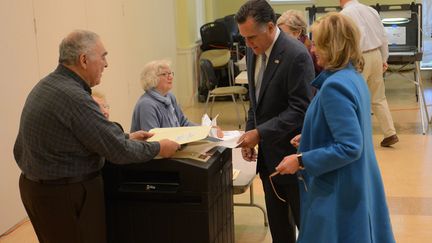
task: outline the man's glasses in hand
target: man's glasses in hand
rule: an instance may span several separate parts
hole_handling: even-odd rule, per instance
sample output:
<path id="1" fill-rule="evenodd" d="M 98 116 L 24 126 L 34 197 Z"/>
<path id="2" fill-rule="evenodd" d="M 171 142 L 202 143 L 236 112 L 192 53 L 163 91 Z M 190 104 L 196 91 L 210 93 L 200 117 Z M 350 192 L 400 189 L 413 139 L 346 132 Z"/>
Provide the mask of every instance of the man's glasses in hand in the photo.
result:
<path id="1" fill-rule="evenodd" d="M 277 175 L 279 175 L 279 172 L 277 171 L 269 175 L 269 180 L 273 190 L 278 199 L 282 201 L 282 202 L 286 202 L 286 200 L 281 197 L 280 196 L 277 192 L 277 191 L 274 185 L 272 178 Z"/>
<path id="2" fill-rule="evenodd" d="M 281 197 L 278 193 L 274 185 L 272 177 L 273 178 L 275 176 L 281 174 L 277 171 L 269 175 L 269 180 L 273 190 L 278 199 L 282 201 L 282 202 L 286 202 L 286 200 Z M 308 190 L 308 189 L 303 176 L 302 174 L 297 172 L 296 174 L 299 180 L 303 182 L 305 189 L 306 193 Z"/>

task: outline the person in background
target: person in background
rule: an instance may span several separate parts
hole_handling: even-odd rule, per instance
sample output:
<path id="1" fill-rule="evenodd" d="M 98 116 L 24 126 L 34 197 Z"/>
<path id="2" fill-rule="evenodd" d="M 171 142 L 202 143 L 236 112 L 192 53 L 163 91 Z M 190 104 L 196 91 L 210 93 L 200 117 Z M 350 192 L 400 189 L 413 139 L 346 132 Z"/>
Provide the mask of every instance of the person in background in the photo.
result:
<path id="1" fill-rule="evenodd" d="M 305 46 L 300 42 L 282 33 L 276 25 L 276 19 L 274 11 L 266 0 L 250 0 L 242 5 L 235 17 L 239 27 L 240 34 L 244 37 L 247 47 L 246 56 L 250 101 L 246 130 L 239 140 L 243 158 L 248 161 L 257 160 L 257 170 L 262 180 L 271 234 L 274 242 L 295 242 L 296 236 L 296 225 L 300 227 L 300 214 L 298 180 L 296 176 L 290 175 L 274 177 L 273 181 L 269 176 L 273 173 L 277 164 L 286 155 L 287 149 L 294 154 L 296 149 L 290 144 L 290 140 L 301 131 L 304 116 L 312 95 L 309 83 L 314 79 L 314 72 L 312 60 Z M 279 199 L 272 187 L 272 181 L 275 188 L 281 195 L 282 200 Z M 258 144 L 258 153 L 254 150 Z"/>
<path id="2" fill-rule="evenodd" d="M 383 147 L 389 147 L 399 141 L 387 101 L 385 94 L 385 86 L 383 77 L 383 73 L 387 70 L 388 66 L 387 61 L 389 55 L 388 46 L 388 41 L 386 33 L 380 17 L 376 10 L 371 7 L 360 3 L 356 0 L 339 0 L 342 9 L 341 13 L 352 18 L 360 30 L 361 35 L 360 46 L 365 61 L 365 65 L 362 74 L 367 83 L 371 97 L 372 111 L 379 123 L 385 138 L 379 143 Z"/>
<path id="3" fill-rule="evenodd" d="M 173 88 L 174 72 L 171 71 L 169 60 L 155 60 L 146 64 L 141 74 L 141 86 L 145 92 L 139 99 L 136 104 L 133 112 L 131 128 L 131 132 L 142 130 L 148 131 L 153 128 L 173 127 L 194 126 L 198 125 L 188 120 L 180 108 L 174 95 L 169 91 Z M 217 128 L 217 137 L 224 137 L 221 129 Z"/>
<path id="4" fill-rule="evenodd" d="M 104 94 L 98 91 L 94 90 L 92 90 L 92 96 L 95 101 L 99 106 L 100 110 L 105 117 L 109 120 L 110 105 L 108 103 Z"/>
<path id="5" fill-rule="evenodd" d="M 360 33 L 354 22 L 350 18 L 339 13 L 330 13 L 316 21 L 312 27 L 312 37 L 315 44 L 314 50 L 317 56 L 318 63 L 325 69 L 312 83 L 319 91 L 312 101 L 307 111 L 301 136 L 297 136 L 292 142 L 296 147 L 300 143 L 297 154 L 291 154 L 285 157 L 275 169 L 282 174 L 298 175 L 302 179 L 300 183 L 301 207 L 301 224 L 298 243 L 332 242 L 393 243 L 394 239 L 382 180 L 373 145 L 370 111 L 370 99 L 368 89 L 361 72 L 364 64 L 359 44 Z"/>
<path id="6" fill-rule="evenodd" d="M 106 243 L 105 208 L 103 182 L 100 171 L 104 164 L 105 158 L 117 164 L 137 163 L 149 161 L 156 156 L 169 157 L 181 146 L 177 143 L 169 140 L 162 140 L 158 142 L 145 142 L 152 134 L 140 130 L 140 141 L 129 139 L 118 126 L 111 122 L 101 113 L 98 105 L 91 97 L 91 88 L 99 84 L 104 70 L 108 65 L 106 58 L 107 53 L 99 36 L 94 32 L 83 30 L 76 30 L 66 36 L 62 41 L 59 48 L 59 64 L 55 70 L 37 83 L 29 94 L 22 111 L 19 128 L 13 151 L 15 159 L 22 172 L 19 181 L 19 185 L 22 201 L 40 242 L 47 243 L 74 243 L 78 242 L 95 243 Z"/>
<path id="7" fill-rule="evenodd" d="M 278 18 L 277 22 L 277 26 L 285 33 L 297 39 L 303 43 L 306 47 L 311 55 L 314 64 L 315 72 L 316 77 L 322 71 L 322 67 L 317 64 L 315 54 L 311 51 L 312 43 L 307 35 L 307 24 L 304 16 L 301 11 L 295 10 L 287 10 Z"/>
<path id="8" fill-rule="evenodd" d="M 134 109 L 132 118 L 131 131 L 143 130 L 148 131 L 153 128 L 189 126 L 195 126 L 198 125 L 188 120 L 180 108 L 174 95 L 169 91 L 173 88 L 174 72 L 171 71 L 169 60 L 157 60 L 146 63 L 142 72 L 140 81 L 142 87 L 145 92 L 139 99 L 136 104 Z"/>
<path id="9" fill-rule="evenodd" d="M 92 97 L 99 106 L 100 110 L 107 120 L 109 120 L 110 114 L 110 106 L 107 101 L 106 96 L 101 92 L 97 91 L 93 89 L 92 92 Z M 145 131 L 140 130 L 138 131 L 132 132 L 128 134 L 125 133 L 125 136 L 129 139 L 131 139 L 140 140 L 141 134 Z M 123 131 L 124 131 L 123 127 L 120 123 L 113 121 L 112 122 L 116 125 Z"/>

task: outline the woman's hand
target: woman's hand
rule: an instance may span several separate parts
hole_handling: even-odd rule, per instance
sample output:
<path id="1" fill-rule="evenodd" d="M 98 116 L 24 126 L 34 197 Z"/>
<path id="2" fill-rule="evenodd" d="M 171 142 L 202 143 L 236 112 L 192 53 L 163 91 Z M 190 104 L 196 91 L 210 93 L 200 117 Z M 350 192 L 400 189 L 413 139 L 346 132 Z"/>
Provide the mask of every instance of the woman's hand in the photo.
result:
<path id="1" fill-rule="evenodd" d="M 292 138 L 290 142 L 295 148 L 299 148 L 298 147 L 300 144 L 301 138 L 301 134 L 296 135 L 293 139 Z"/>
<path id="2" fill-rule="evenodd" d="M 284 158 L 279 164 L 276 168 L 276 172 L 277 171 L 281 174 L 295 174 L 299 169 L 299 163 L 298 159 L 297 154 L 292 154 L 290 155 L 284 157 Z"/>

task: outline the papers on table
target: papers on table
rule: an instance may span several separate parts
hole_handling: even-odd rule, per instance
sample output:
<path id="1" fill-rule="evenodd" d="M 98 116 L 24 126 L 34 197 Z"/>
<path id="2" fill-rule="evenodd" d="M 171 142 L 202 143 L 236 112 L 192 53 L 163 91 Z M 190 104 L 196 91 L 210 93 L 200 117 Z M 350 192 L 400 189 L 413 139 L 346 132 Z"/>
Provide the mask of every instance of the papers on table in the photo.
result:
<path id="1" fill-rule="evenodd" d="M 232 130 L 234 131 L 223 131 L 223 136 L 224 134 L 223 138 L 220 139 L 225 140 L 230 140 L 234 138 L 240 138 L 240 136 L 241 136 L 243 132 L 241 132 L 237 130 Z"/>
<path id="2" fill-rule="evenodd" d="M 219 137 L 217 135 L 217 118 L 219 114 L 218 114 L 212 119 L 206 114 L 204 114 L 202 118 L 201 126 L 211 126 L 211 129 L 209 135 L 211 137 L 215 137 L 215 138 Z"/>
<path id="3" fill-rule="evenodd" d="M 237 142 L 242 133 L 238 131 L 224 131 L 224 135 L 223 139 L 220 139 L 208 136 L 211 128 L 211 126 L 193 126 L 189 127 L 158 128 L 150 130 L 155 135 L 146 141 L 158 141 L 164 139 L 169 139 L 175 141 L 180 144 L 182 144 L 182 148 L 174 154 L 173 158 L 187 158 L 206 162 L 210 158 L 212 154 L 210 151 L 217 146 L 221 146 L 231 148 L 235 148 L 239 145 Z"/>
<path id="4" fill-rule="evenodd" d="M 158 141 L 164 139 L 169 139 L 174 141 L 180 144 L 184 144 L 196 141 L 203 139 L 207 137 L 210 131 L 211 127 L 207 126 L 193 126 L 189 127 L 181 127 L 159 128 L 155 128 L 148 131 L 155 134 L 146 141 Z"/>

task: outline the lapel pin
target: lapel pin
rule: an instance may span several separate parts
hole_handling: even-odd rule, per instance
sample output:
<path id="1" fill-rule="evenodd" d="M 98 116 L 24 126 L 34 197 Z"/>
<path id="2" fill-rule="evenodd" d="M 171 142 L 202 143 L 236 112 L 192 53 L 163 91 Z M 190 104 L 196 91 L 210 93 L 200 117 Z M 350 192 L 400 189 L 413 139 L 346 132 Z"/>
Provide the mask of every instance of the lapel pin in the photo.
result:
<path id="1" fill-rule="evenodd" d="M 279 60 L 277 58 L 274 62 L 277 64 L 279 64 Z"/>

